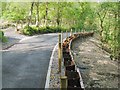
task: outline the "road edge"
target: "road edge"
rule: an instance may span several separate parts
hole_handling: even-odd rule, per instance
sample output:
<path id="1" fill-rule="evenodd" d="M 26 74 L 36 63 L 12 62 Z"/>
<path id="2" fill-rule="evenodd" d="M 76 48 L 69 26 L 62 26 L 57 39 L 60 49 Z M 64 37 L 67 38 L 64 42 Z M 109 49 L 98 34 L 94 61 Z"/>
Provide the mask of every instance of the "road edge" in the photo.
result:
<path id="1" fill-rule="evenodd" d="M 38 36 L 34 36 L 30 37 L 25 37 L 20 40 L 16 41 L 15 41 L 12 43 L 8 42 L 10 41 L 6 42 L 5 46 L 6 45 L 7 46 L 3 47 L 3 43 L 1 44 L 0 51 L 2 51 L 6 50 L 10 48 L 16 44 L 21 43 L 21 42 L 32 38 L 36 37 Z"/>
<path id="2" fill-rule="evenodd" d="M 53 58 L 53 56 L 58 45 L 58 42 L 54 47 L 54 48 L 51 55 L 49 65 L 47 75 L 46 77 L 45 90 L 48 90 L 49 86 L 50 78 L 51 68 L 54 56 Z"/>

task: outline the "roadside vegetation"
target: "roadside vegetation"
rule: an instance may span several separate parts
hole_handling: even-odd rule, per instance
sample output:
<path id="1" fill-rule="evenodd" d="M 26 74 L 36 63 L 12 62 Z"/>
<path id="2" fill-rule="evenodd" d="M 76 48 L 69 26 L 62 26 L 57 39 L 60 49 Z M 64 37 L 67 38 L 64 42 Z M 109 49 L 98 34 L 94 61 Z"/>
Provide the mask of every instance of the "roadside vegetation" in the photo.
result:
<path id="1" fill-rule="evenodd" d="M 7 39 L 8 38 L 4 36 L 4 32 L 0 30 L 0 41 L 4 43 L 8 41 Z"/>
<path id="2" fill-rule="evenodd" d="M 2 2 L 2 14 L 1 18 L 5 20 L 9 20 L 10 22 L 15 23 L 16 30 L 23 34 L 27 35 L 31 35 L 47 33 L 61 32 L 62 31 L 64 32 L 69 31 L 72 29 L 74 31 L 81 32 L 88 31 L 92 31 L 96 32 L 97 38 L 101 41 L 101 45 L 103 48 L 104 49 L 110 53 L 111 53 L 111 58 L 118 59 L 120 58 L 120 33 L 118 20 L 119 12 L 119 3 L 117 2 L 101 2 L 97 3 L 87 2 L 23 2 L 25 3 L 21 2 Z"/>
<path id="3" fill-rule="evenodd" d="M 21 32 L 26 35 L 31 35 L 29 36 L 37 34 L 51 33 L 56 33 L 54 32 L 58 33 L 56 32 L 62 32 L 60 31 L 66 32 L 66 29 L 59 27 L 43 27 L 29 26 L 25 26 L 23 31 Z"/>

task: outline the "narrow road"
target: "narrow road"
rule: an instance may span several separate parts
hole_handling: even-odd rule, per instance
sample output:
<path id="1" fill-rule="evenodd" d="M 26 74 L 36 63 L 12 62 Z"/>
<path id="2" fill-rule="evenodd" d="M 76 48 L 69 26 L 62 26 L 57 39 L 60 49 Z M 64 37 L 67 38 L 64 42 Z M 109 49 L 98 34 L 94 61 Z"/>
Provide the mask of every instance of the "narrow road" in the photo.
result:
<path id="1" fill-rule="evenodd" d="M 22 41 L 16 44 L 10 48 L 2 51 L 2 87 L 5 88 L 44 88 L 46 79 L 46 77 L 48 69 L 50 57 L 53 49 L 58 40 L 58 34 L 52 33 L 54 34 L 50 34 L 38 35 L 32 38 L 25 40 Z"/>
<path id="2" fill-rule="evenodd" d="M 8 27 L 10 28 L 2 29 L 3 32 L 4 30 L 4 35 L 7 37 L 8 41 L 9 42 L 3 43 L 2 44 L 2 49 L 7 49 L 5 48 L 10 47 L 21 40 L 25 38 L 29 38 L 31 36 L 27 36 L 17 33 L 19 32 L 15 32 L 15 27 Z"/>

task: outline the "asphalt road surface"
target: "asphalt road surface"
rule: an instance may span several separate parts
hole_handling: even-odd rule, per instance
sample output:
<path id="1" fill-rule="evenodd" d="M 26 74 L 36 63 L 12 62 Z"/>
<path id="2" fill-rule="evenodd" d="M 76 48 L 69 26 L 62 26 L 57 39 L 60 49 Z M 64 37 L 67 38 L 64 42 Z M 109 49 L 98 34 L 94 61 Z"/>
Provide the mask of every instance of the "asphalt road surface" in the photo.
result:
<path id="1" fill-rule="evenodd" d="M 47 34 L 34 36 L 33 38 L 30 38 L 26 40 L 24 40 L 16 44 L 10 48 L 2 51 L 2 87 L 5 88 L 44 88 L 46 79 L 46 77 L 48 69 L 50 57 L 53 49 L 55 45 L 58 41 L 58 34 L 52 33 L 54 34 Z"/>

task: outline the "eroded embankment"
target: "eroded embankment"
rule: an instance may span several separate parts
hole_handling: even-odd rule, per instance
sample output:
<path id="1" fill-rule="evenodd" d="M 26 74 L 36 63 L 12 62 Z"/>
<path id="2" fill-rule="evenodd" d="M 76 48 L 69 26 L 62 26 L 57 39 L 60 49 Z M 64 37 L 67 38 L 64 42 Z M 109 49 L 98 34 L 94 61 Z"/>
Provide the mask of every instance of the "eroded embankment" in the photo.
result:
<path id="1" fill-rule="evenodd" d="M 118 69 L 118 65 L 117 61 L 112 61 L 109 56 L 109 54 L 97 46 L 98 40 L 92 37 L 86 37 L 86 38 L 81 37 L 79 38 L 78 39 L 73 41 L 72 44 L 72 49 L 74 57 L 74 59 L 81 72 L 83 80 L 83 81 L 85 88 L 118 88 L 118 74 L 119 76 Z"/>

